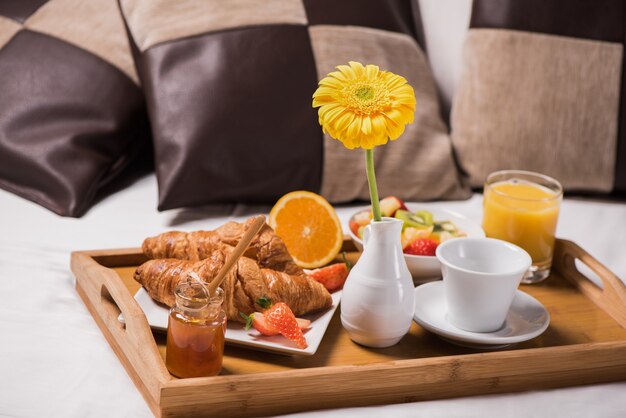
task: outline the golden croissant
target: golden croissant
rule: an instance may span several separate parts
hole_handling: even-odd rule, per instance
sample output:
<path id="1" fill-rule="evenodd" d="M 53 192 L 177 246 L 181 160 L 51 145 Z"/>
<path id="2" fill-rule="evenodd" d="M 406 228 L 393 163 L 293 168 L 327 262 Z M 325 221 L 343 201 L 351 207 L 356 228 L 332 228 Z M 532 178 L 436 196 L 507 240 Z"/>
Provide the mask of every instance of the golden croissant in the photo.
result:
<path id="1" fill-rule="evenodd" d="M 207 258 L 215 251 L 219 251 L 221 243 L 235 247 L 254 218 L 252 218 L 243 223 L 239 223 L 232 221 L 225 224 L 212 231 L 201 231 L 189 232 L 171 231 L 144 240 L 142 247 L 144 254 L 150 259 L 165 258 L 183 259 L 195 261 Z M 271 227 L 264 225 L 260 232 L 253 239 L 244 255 L 254 260 L 263 268 L 269 268 L 292 275 L 304 275 L 303 270 L 294 262 L 282 240 L 276 235 Z"/>
<path id="2" fill-rule="evenodd" d="M 332 303 L 332 298 L 324 286 L 305 275 L 293 275 L 270 269 L 262 268 L 252 259 L 242 256 L 227 275 L 221 286 L 224 291 L 224 300 L 223 307 L 229 320 L 244 322 L 239 312 L 248 314 L 261 309 L 254 303 L 262 296 L 268 297 L 275 302 L 284 302 L 291 308 L 295 315 L 301 315 L 330 307 Z M 205 282 L 209 282 L 217 275 L 233 247 L 222 244 L 203 260 L 197 261 L 170 259 L 161 259 L 151 260 L 141 265 L 136 271 L 134 277 L 146 290 L 153 299 L 172 307 L 175 301 L 174 290 L 179 282 L 187 279 L 190 270 L 199 275 Z"/>

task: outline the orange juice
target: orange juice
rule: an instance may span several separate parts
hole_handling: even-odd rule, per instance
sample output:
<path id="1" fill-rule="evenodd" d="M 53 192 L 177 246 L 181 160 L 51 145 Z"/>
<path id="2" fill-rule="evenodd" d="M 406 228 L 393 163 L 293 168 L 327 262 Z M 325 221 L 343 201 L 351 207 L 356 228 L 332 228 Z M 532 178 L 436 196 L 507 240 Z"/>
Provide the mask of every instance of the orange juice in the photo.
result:
<path id="1" fill-rule="evenodd" d="M 483 228 L 487 236 L 504 240 L 515 244 L 523 248 L 530 254 L 535 268 L 550 269 L 554 245 L 556 228 L 561 198 L 561 187 L 554 189 L 515 176 L 511 179 L 498 181 L 485 185 L 483 207 L 484 211 L 483 220 Z"/>

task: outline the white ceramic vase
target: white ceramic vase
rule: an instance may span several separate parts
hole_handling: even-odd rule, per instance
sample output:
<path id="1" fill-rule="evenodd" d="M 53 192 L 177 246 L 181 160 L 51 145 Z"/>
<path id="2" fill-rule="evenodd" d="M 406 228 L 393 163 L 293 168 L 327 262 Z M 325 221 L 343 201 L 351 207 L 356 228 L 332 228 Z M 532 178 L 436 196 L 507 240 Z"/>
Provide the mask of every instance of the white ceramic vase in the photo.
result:
<path id="1" fill-rule="evenodd" d="M 400 238 L 403 222 L 397 219 L 384 217 L 380 222 L 371 222 L 364 232 L 364 250 L 356 264 L 351 270 L 344 286 L 341 301 L 341 322 L 352 340 L 362 345 L 372 347 L 388 347 L 398 343 L 403 336 L 409 332 L 414 312 L 414 288 L 412 279 L 403 255 Z"/>

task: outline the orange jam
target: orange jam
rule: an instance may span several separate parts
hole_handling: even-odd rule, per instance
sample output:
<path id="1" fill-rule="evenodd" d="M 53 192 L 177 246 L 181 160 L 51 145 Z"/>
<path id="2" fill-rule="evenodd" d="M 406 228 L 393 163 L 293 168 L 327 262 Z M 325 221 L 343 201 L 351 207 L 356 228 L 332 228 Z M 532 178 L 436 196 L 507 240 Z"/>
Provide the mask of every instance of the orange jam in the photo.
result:
<path id="1" fill-rule="evenodd" d="M 216 292 L 212 297 L 208 298 L 206 289 L 201 283 L 185 282 L 176 287 L 176 305 L 171 309 L 168 324 L 166 359 L 166 365 L 171 374 L 181 378 L 211 376 L 219 374 L 222 366 L 226 326 L 226 316 L 221 306 L 223 299 L 223 290 L 218 288 Z"/>
<path id="2" fill-rule="evenodd" d="M 167 342 L 166 363 L 169 372 L 178 377 L 195 377 L 216 375 L 221 371 L 224 349 L 224 339 L 226 318 L 223 313 L 213 320 L 194 320 L 186 317 L 173 309 L 169 316 Z"/>

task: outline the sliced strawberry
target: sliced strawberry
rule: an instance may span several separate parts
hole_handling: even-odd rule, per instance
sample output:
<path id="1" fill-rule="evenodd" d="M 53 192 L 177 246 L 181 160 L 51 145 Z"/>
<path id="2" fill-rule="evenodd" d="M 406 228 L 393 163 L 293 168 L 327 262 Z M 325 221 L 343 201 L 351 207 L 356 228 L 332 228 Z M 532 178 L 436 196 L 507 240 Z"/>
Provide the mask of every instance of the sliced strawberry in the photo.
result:
<path id="1" fill-rule="evenodd" d="M 357 236 L 358 236 L 359 229 L 361 226 L 356 221 L 352 220 L 350 220 L 349 223 L 349 227 L 353 234 Z"/>
<path id="2" fill-rule="evenodd" d="M 280 333 L 276 329 L 269 324 L 261 312 L 254 312 L 248 316 L 243 313 L 240 313 L 243 318 L 247 320 L 246 324 L 245 329 L 248 330 L 253 326 L 257 331 L 263 335 L 268 336 L 278 335 Z M 311 325 L 311 321 L 307 319 L 301 318 L 296 318 L 297 323 L 300 329 L 304 331 L 308 329 Z"/>
<path id="3" fill-rule="evenodd" d="M 253 327 L 263 335 L 270 336 L 280 334 L 277 330 L 268 323 L 262 313 L 258 312 L 255 312 L 249 315 L 247 315 L 240 311 L 240 314 L 246 321 L 245 329 L 248 330 Z"/>
<path id="4" fill-rule="evenodd" d="M 435 256 L 436 249 L 438 245 L 437 241 L 427 238 L 419 238 L 412 242 L 404 249 L 404 253 L 413 255 L 428 256 Z"/>
<path id="5" fill-rule="evenodd" d="M 309 273 L 309 277 L 319 282 L 330 292 L 337 290 L 342 288 L 347 278 L 349 271 L 346 263 L 337 263 L 328 266 L 313 270 Z"/>
<path id="6" fill-rule="evenodd" d="M 300 329 L 304 331 L 309 329 L 310 325 L 311 325 L 311 321 L 307 319 L 301 318 L 296 318 L 296 320 Z"/>
<path id="7" fill-rule="evenodd" d="M 260 298 L 257 302 L 261 307 L 268 308 L 262 313 L 268 324 L 275 329 L 281 334 L 296 344 L 297 348 L 305 349 L 308 345 L 302 331 L 299 327 L 295 316 L 289 307 L 289 306 L 282 302 L 274 304 L 268 298 Z"/>

